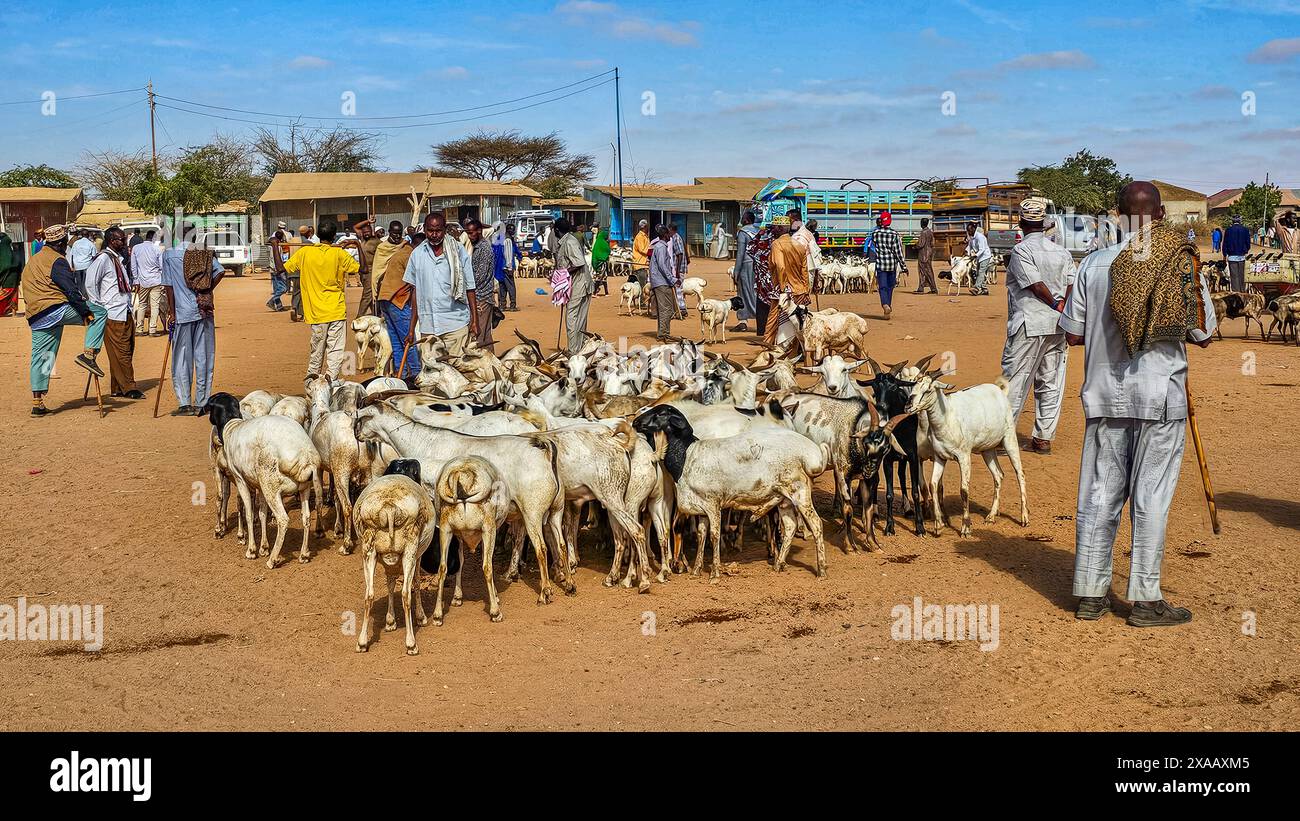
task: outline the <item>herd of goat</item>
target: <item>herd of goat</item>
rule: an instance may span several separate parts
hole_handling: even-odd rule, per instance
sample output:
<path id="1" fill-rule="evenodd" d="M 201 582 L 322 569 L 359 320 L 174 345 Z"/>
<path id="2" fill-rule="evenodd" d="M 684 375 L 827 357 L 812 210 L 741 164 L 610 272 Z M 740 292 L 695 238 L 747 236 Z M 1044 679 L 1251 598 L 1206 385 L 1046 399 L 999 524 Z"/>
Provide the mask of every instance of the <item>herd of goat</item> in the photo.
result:
<path id="1" fill-rule="evenodd" d="M 219 392 L 200 411 L 211 420 L 210 452 L 219 493 L 215 534 L 225 536 L 230 496 L 236 496 L 237 533 L 247 559 L 266 558 L 269 569 L 280 564 L 289 518 L 284 500 L 296 497 L 302 523 L 301 562 L 309 561 L 314 503 L 316 536 L 324 535 L 324 503 L 332 504 L 338 551 L 362 550 L 366 598 L 357 650 L 368 649 L 376 565 L 383 565 L 389 594 L 385 630 L 396 629 L 396 588 L 400 586 L 408 653 L 417 653 L 414 625 L 427 622 L 417 589 L 421 568 L 437 577 L 433 623 L 443 623 L 443 583 L 454 576 L 453 604 L 460 604 L 464 554 L 480 551 L 491 620 L 502 619 L 492 562 L 499 535 L 511 544 L 507 580 L 519 579 L 526 544 L 531 544 L 539 578 L 538 603 L 551 601 L 554 586 L 573 594 L 579 529 L 584 523 L 608 530 L 614 558 L 603 583 L 646 590 L 678 573 L 700 574 L 707 549 L 711 549 L 711 578 L 720 578 L 722 544 L 739 545 L 748 524 L 764 529 L 771 566 L 782 571 L 796 534 L 815 544 L 817 577 L 828 572 L 822 522 L 813 504 L 813 480 L 830 470 L 847 552 L 880 548 L 878 530 L 893 535 L 896 479 L 918 535 L 925 535 L 927 514 L 937 536 L 943 523 L 941 475 L 948 460 L 960 464 L 963 536 L 970 534 L 969 481 L 972 456 L 981 454 L 995 481 L 988 522 L 997 517 L 1002 476 L 997 454 L 1007 455 L 1020 485 L 1020 525 L 1029 524 L 1024 479 L 1005 383 L 985 384 L 954 392 L 928 360 L 881 367 L 865 354 L 865 320 L 853 313 L 798 309 L 799 336 L 742 364 L 687 339 L 623 352 L 593 333 L 575 356 L 544 355 L 538 342 L 525 338 L 499 356 L 472 345 L 456 358 L 435 337 L 420 342 L 422 367 L 412 385 L 381 375 L 361 383 L 310 374 L 300 396 L 256 390 L 241 398 Z M 884 476 L 883 529 L 875 523 L 878 485 Z M 686 563 L 683 541 L 695 541 L 693 564 Z M 806 390 L 796 380 L 801 372 L 818 380 Z"/>
<path id="2" fill-rule="evenodd" d="M 794 326 L 745 365 L 684 339 L 627 351 L 592 333 L 578 354 L 545 356 L 539 343 L 525 337 L 500 356 L 470 344 L 462 356 L 453 356 L 436 337 L 419 342 L 422 366 L 412 385 L 381 373 L 392 356 L 366 322 L 354 327 L 362 354 L 374 347 L 378 376 L 360 383 L 309 374 L 301 396 L 256 390 L 241 398 L 216 393 L 200 412 L 211 419 L 210 453 L 219 490 L 215 536 L 224 537 L 231 494 L 237 497 L 236 528 L 247 557 L 278 566 L 290 518 L 284 500 L 296 497 L 302 522 L 301 562 L 309 561 L 314 499 L 316 537 L 323 535 L 325 506 L 332 506 L 338 551 L 363 551 L 365 603 L 357 650 L 369 649 L 376 566 L 384 567 L 388 601 L 384 630 L 395 630 L 398 583 L 409 654 L 416 654 L 415 625 L 428 623 L 417 587 L 422 568 L 437 577 L 433 621 L 442 625 L 444 583 L 453 575 L 452 605 L 462 603 L 461 572 L 466 553 L 480 553 L 490 619 L 502 620 L 493 562 L 499 535 L 511 544 L 506 580 L 518 580 L 530 543 L 539 578 L 538 603 L 550 602 L 554 586 L 573 594 L 579 530 L 584 523 L 607 531 L 614 558 L 603 583 L 646 590 L 678 573 L 699 574 L 710 550 L 712 579 L 721 577 L 721 548 L 743 542 L 747 524 L 763 529 L 773 569 L 784 570 L 794 537 L 807 537 L 815 547 L 815 574 L 825 578 L 828 566 L 821 518 L 813 504 L 814 479 L 830 470 L 846 553 L 880 548 L 880 535 L 894 535 L 895 483 L 918 536 L 944 526 L 942 475 L 949 460 L 959 464 L 963 535 L 970 536 L 969 484 L 973 456 L 982 456 L 995 484 L 986 522 L 998 516 L 1003 475 L 998 456 L 1007 456 L 1020 487 L 1019 525 L 1029 525 L 1025 483 L 1013 417 L 1004 380 L 956 390 L 926 358 L 882 367 L 866 353 L 866 320 L 854 312 L 781 304 Z M 1266 305 L 1262 294 L 1222 291 L 1215 276 L 1214 308 L 1219 319 L 1242 317 L 1260 324 L 1261 334 L 1297 337 L 1300 295 L 1279 297 Z M 722 328 L 735 300 L 707 300 L 704 279 L 687 278 L 682 290 L 695 297 L 706 341 Z M 640 303 L 629 295 L 634 279 L 624 285 L 624 307 L 632 312 Z M 878 489 L 884 478 L 883 523 L 876 523 Z M 835 267 L 823 281 L 846 283 L 843 267 Z M 682 543 L 694 541 L 694 560 L 688 565 Z M 817 378 L 812 386 L 800 386 L 798 375 Z"/>

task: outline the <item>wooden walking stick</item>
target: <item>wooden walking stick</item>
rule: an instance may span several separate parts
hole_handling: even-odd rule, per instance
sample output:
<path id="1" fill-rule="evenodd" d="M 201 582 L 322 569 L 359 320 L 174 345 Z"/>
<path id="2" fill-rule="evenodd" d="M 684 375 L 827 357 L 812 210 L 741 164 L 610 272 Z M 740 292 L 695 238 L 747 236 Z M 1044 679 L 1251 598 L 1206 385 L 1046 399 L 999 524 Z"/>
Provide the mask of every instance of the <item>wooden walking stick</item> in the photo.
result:
<path id="1" fill-rule="evenodd" d="M 1189 422 L 1204 491 L 1211 521 L 1213 534 L 1218 535 L 1221 531 L 1213 489 L 1204 448 L 1200 435 L 1189 386 L 1186 391 L 1186 397 Z"/>
<path id="2" fill-rule="evenodd" d="M 402 355 L 397 374 L 397 378 L 404 380 L 405 366 L 410 349 L 412 345 L 413 336 L 409 334 L 405 341 Z"/>
<path id="3" fill-rule="evenodd" d="M 172 331 L 169 330 L 165 346 L 161 372 L 157 387 L 157 391 L 153 411 L 153 418 L 157 419 L 159 410 L 160 401 L 166 374 L 170 350 L 172 343 Z"/>

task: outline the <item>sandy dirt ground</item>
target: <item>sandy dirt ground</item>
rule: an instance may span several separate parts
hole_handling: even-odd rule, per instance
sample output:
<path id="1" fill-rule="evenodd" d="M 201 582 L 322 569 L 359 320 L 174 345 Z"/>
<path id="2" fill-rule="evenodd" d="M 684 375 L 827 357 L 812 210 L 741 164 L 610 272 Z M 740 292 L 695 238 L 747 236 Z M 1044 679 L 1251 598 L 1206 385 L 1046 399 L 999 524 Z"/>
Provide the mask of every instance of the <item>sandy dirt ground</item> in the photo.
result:
<path id="1" fill-rule="evenodd" d="M 216 541 L 207 419 L 166 417 L 176 404 L 168 384 L 161 419 L 150 415 L 165 340 L 139 339 L 135 362 L 148 402 L 113 401 L 106 419 L 81 400 L 82 374 L 72 363 L 82 335 L 67 332 L 49 400 L 58 413 L 39 420 L 28 417 L 28 328 L 22 318 L 0 319 L 0 448 L 6 501 L 0 602 L 103 604 L 106 642 L 98 654 L 71 643 L 0 642 L 0 715 L 9 730 L 302 729 L 1168 729 L 1295 729 L 1300 718 L 1300 583 L 1295 563 L 1300 514 L 1292 469 L 1300 455 L 1292 419 L 1300 376 L 1300 348 L 1242 339 L 1242 322 L 1230 322 L 1224 341 L 1192 353 L 1192 381 L 1223 520 L 1222 536 L 1211 535 L 1190 441 L 1170 519 L 1164 576 L 1166 597 L 1193 610 L 1195 621 L 1179 629 L 1141 631 L 1125 626 L 1121 612 L 1090 624 L 1073 619 L 1070 587 L 1081 419 L 1081 351 L 1071 351 L 1067 399 L 1053 456 L 1025 455 L 1032 524 L 1024 530 L 1004 513 L 1019 509 L 1013 481 L 1008 483 L 999 520 L 984 524 L 992 481 L 978 460 L 972 474 L 973 537 L 918 538 L 903 526 L 880 553 L 846 555 L 842 531 L 827 519 L 829 579 L 813 577 L 810 546 L 797 542 L 788 571 L 773 572 L 757 539 L 723 558 L 735 566 L 719 583 L 679 576 L 645 594 L 601 587 L 609 554 L 586 533 L 576 595 L 537 606 L 535 572 L 510 585 L 498 580 L 505 621 L 488 622 L 481 576 L 466 573 L 464 606 L 451 609 L 445 626 L 419 629 L 419 656 L 405 656 L 400 632 L 382 633 L 368 654 L 358 654 L 347 628 L 362 601 L 361 557 L 339 555 L 332 535 L 313 543 L 314 559 L 268 571 L 261 561 L 246 561 L 232 534 Z M 876 295 L 822 296 L 821 305 L 861 311 L 869 318 L 871 353 L 880 362 L 954 351 L 959 386 L 997 377 L 1007 309 L 1001 284 L 987 297 L 913 296 L 914 275 L 896 296 L 894 321 L 883 322 Z M 263 274 L 225 282 L 218 291 L 217 388 L 240 395 L 255 388 L 298 393 L 306 364 L 308 328 L 263 308 L 270 286 Z M 925 604 L 998 605 L 999 643 L 986 653 L 974 641 L 902 641 L 891 639 L 892 609 L 919 597 Z M 520 282 L 522 312 L 508 315 L 497 336 L 516 328 L 553 346 L 557 314 L 532 280 Z M 590 325 L 607 337 L 647 343 L 653 319 L 619 317 L 616 294 L 595 301 Z M 715 295 L 731 291 L 726 262 L 696 261 Z M 1114 590 L 1122 595 L 1127 581 L 1127 516 L 1120 534 Z M 960 511 L 955 466 L 948 467 L 946 510 Z M 757 351 L 738 333 L 723 349 L 744 358 Z M 820 480 L 819 507 L 830 517 L 829 474 Z M 695 315 L 675 329 L 699 336 Z M 287 545 L 296 546 L 299 529 L 292 516 Z M 1022 436 L 1030 431 L 1032 408 L 1020 421 Z M 194 504 L 205 484 L 208 504 Z"/>

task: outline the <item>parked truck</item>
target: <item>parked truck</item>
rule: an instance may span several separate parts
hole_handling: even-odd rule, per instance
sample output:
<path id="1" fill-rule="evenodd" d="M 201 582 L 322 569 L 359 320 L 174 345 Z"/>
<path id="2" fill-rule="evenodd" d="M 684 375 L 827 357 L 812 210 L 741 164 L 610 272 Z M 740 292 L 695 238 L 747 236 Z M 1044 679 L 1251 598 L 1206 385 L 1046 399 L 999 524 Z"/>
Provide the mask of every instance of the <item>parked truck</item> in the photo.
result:
<path id="1" fill-rule="evenodd" d="M 805 222 L 814 219 L 818 222 L 819 244 L 824 254 L 833 255 L 858 252 L 875 228 L 875 219 L 887 210 L 892 215 L 891 227 L 901 234 L 905 246 L 914 243 L 921 232 L 920 219 L 931 216 L 931 195 L 927 192 L 898 188 L 876 188 L 876 184 L 915 182 L 911 180 L 868 180 L 848 178 L 822 178 L 809 177 L 772 181 L 757 195 L 755 203 L 761 213 L 760 225 L 768 225 L 773 216 L 784 215 L 792 208 L 798 208 Z"/>

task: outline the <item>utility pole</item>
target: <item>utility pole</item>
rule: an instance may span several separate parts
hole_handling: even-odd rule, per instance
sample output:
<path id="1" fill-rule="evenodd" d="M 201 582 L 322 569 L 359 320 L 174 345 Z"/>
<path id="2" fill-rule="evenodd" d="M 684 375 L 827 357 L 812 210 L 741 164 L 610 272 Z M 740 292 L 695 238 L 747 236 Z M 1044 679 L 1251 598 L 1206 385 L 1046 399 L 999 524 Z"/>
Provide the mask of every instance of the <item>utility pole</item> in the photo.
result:
<path id="1" fill-rule="evenodd" d="M 623 182 L 623 169 L 621 143 L 621 99 L 619 67 L 614 68 L 616 95 L 616 128 L 617 150 L 617 169 L 619 196 L 619 227 L 620 237 L 626 237 L 627 229 Z"/>
<path id="2" fill-rule="evenodd" d="M 155 97 L 153 89 L 152 81 L 150 80 L 147 87 L 148 99 L 150 114 L 151 146 L 153 170 L 155 175 L 158 173 L 158 161 L 156 147 L 155 120 Z"/>

